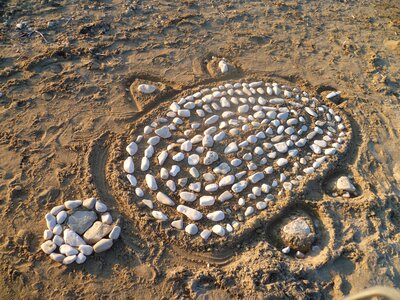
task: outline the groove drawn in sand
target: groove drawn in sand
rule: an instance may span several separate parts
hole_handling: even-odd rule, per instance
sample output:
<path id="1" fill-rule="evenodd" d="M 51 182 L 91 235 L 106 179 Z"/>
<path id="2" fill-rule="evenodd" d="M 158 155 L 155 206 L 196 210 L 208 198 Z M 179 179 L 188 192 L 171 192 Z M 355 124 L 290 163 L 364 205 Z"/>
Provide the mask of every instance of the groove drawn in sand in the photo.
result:
<path id="1" fill-rule="evenodd" d="M 153 229 L 157 231 L 170 227 L 169 231 L 185 229 L 186 235 L 178 237 L 186 240 L 190 236 L 194 237 L 194 244 L 201 244 L 201 239 L 214 243 L 223 236 L 225 240 L 238 240 L 253 229 L 257 220 L 273 215 L 284 207 L 286 203 L 295 201 L 289 196 L 301 192 L 310 179 L 317 177 L 336 164 L 338 157 L 346 151 L 352 131 L 345 115 L 341 115 L 331 107 L 295 88 L 260 81 L 248 83 L 226 83 L 216 87 L 199 89 L 189 96 L 184 96 L 166 108 L 167 103 L 160 104 L 144 117 L 148 121 L 136 127 L 126 149 L 130 156 L 122 163 L 131 187 L 133 205 L 159 222 L 154 224 Z"/>

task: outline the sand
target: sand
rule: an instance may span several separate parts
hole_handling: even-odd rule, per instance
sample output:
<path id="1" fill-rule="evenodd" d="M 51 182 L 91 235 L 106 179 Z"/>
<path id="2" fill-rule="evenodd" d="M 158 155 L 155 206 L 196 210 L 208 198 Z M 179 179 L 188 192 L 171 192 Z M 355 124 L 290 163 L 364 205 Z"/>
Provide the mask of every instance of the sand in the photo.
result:
<path id="1" fill-rule="evenodd" d="M 226 1 L 195 2 L 133 1 L 11 1 L 0 3 L 0 93 L 0 210 L 2 221 L 0 232 L 0 299 L 25 298 L 98 298 L 103 297 L 149 299 L 186 298 L 213 299 L 278 297 L 283 298 L 339 298 L 375 285 L 399 286 L 399 237 L 400 207 L 399 97 L 400 67 L 399 21 L 400 7 L 398 1 L 275 1 L 246 3 Z M 241 81 L 245 79 L 262 79 L 298 87 L 323 98 L 332 90 L 340 90 L 342 97 L 338 107 L 346 112 L 353 130 L 353 137 L 347 153 L 334 168 L 306 186 L 296 202 L 280 211 L 277 217 L 254 225 L 255 229 L 231 247 L 213 247 L 197 250 L 172 243 L 160 236 L 151 238 L 143 233 L 134 212 L 129 209 L 128 193 L 121 189 L 122 163 L 126 155 L 123 151 L 128 136 L 148 113 L 153 114 L 179 96 L 200 86 L 215 86 L 224 81 Z M 45 222 L 44 216 L 52 207 L 70 199 L 82 199 L 97 196 L 111 208 L 114 218 L 121 218 L 122 236 L 109 251 L 89 257 L 84 265 L 62 266 L 50 260 L 40 249 Z M 319 225 L 318 244 L 321 250 L 299 259 L 281 254 L 276 238 L 279 227 L 287 217 L 305 214 L 314 218 Z M 361 195 L 349 199 L 332 197 L 326 193 L 331 179 L 343 174 L 353 176 Z M 155 83 L 161 91 L 149 97 L 137 97 L 136 86 L 143 82 Z M 217 71 L 218 60 L 223 57 L 230 63 L 231 71 L 223 75 Z M 24 21 L 28 24 L 20 30 L 15 25 Z"/>

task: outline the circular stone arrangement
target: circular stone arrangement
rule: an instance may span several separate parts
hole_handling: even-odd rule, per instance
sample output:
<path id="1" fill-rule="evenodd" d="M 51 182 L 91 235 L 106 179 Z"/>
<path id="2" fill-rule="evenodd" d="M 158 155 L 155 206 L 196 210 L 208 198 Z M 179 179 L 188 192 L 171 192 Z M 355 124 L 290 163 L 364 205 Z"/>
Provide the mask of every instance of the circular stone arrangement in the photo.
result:
<path id="1" fill-rule="evenodd" d="M 106 251 L 112 247 L 114 240 L 118 239 L 122 228 L 113 224 L 112 217 L 104 203 L 94 198 L 89 198 L 83 201 L 79 200 L 70 200 L 61 205 L 55 207 L 45 216 L 47 227 L 43 235 L 45 242 L 41 245 L 41 249 L 55 261 L 65 264 L 70 264 L 74 262 L 81 264 L 86 261 L 86 257 L 94 252 L 98 253 Z"/>
<path id="2" fill-rule="evenodd" d="M 350 137 L 350 131 L 345 120 L 331 108 L 297 89 L 258 81 L 260 82 L 225 84 L 211 89 L 207 88 L 173 102 L 163 116 L 138 129 L 135 139 L 125 148 L 129 155 L 122 164 L 129 182 L 134 188 L 136 204 L 143 208 L 156 219 L 168 223 L 177 230 L 184 230 L 190 235 L 199 235 L 205 240 L 214 237 L 232 235 L 249 219 L 279 200 L 280 194 L 293 189 L 309 177 L 328 166 L 345 147 Z"/>

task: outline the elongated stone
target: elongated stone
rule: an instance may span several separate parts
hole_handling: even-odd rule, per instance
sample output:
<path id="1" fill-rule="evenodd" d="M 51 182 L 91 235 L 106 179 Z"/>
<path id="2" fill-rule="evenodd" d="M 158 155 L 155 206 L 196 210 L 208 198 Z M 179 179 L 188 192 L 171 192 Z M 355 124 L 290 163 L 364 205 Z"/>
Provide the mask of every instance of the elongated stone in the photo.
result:
<path id="1" fill-rule="evenodd" d="M 178 212 L 182 213 L 187 216 L 190 220 L 195 221 L 197 221 L 201 219 L 203 215 L 198 211 L 192 208 L 188 207 L 184 205 L 178 205 L 177 210 Z"/>
<path id="2" fill-rule="evenodd" d="M 158 192 L 156 196 L 156 199 L 161 203 L 165 205 L 172 206 L 176 205 L 175 204 L 174 201 L 165 194 L 161 192 Z"/>
<path id="3" fill-rule="evenodd" d="M 158 189 L 158 187 L 155 179 L 153 175 L 149 174 L 146 174 L 145 178 L 147 186 L 152 190 L 154 191 Z"/>
<path id="4" fill-rule="evenodd" d="M 217 211 L 207 214 L 207 218 L 212 221 L 217 222 L 222 220 L 226 217 L 225 216 L 224 212 L 219 210 L 220 211 Z"/>

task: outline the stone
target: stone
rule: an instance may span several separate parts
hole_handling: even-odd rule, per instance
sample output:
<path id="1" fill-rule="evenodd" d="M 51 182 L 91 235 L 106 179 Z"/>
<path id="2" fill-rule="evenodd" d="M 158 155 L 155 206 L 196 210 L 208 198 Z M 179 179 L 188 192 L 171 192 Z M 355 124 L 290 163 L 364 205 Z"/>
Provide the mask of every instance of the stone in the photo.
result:
<path id="1" fill-rule="evenodd" d="M 146 174 L 145 179 L 147 185 L 150 189 L 154 191 L 158 189 L 158 187 L 155 179 L 153 175 L 150 174 Z"/>
<path id="2" fill-rule="evenodd" d="M 283 252 L 281 253 L 288 254 L 289 254 L 291 249 L 289 248 L 291 247 L 286 247 L 281 250 Z"/>
<path id="3" fill-rule="evenodd" d="M 157 88 L 153 85 L 145 84 L 140 84 L 138 87 L 138 91 L 145 94 L 149 94 L 153 93 L 156 89 Z"/>
<path id="4" fill-rule="evenodd" d="M 171 137 L 172 135 L 168 127 L 169 126 L 164 126 L 160 128 L 155 130 L 155 133 L 160 137 L 166 139 Z"/>
<path id="5" fill-rule="evenodd" d="M 288 160 L 284 158 L 280 158 L 277 160 L 277 164 L 279 167 L 284 166 L 287 164 L 288 164 Z"/>
<path id="6" fill-rule="evenodd" d="M 188 164 L 192 166 L 193 165 L 197 165 L 199 163 L 200 159 L 199 155 L 197 154 L 191 154 L 188 158 Z"/>
<path id="7" fill-rule="evenodd" d="M 102 202 L 98 200 L 97 200 L 95 204 L 95 208 L 97 212 L 102 213 L 106 212 L 108 209 L 106 205 Z"/>
<path id="8" fill-rule="evenodd" d="M 134 172 L 135 168 L 134 167 L 134 163 L 132 157 L 129 156 L 124 162 L 124 165 L 123 165 L 125 172 L 130 173 L 130 174 Z"/>
<path id="9" fill-rule="evenodd" d="M 112 226 L 103 223 L 99 221 L 97 221 L 84 233 L 83 237 L 86 243 L 91 244 L 97 243 L 99 241 L 104 237 L 110 233 L 112 229 Z"/>
<path id="10" fill-rule="evenodd" d="M 201 196 L 200 199 L 200 206 L 212 206 L 215 202 L 215 198 L 212 196 Z"/>
<path id="11" fill-rule="evenodd" d="M 74 209 L 82 205 L 82 201 L 80 200 L 69 200 L 64 203 L 64 204 L 67 209 Z"/>
<path id="12" fill-rule="evenodd" d="M 206 241 L 208 240 L 212 232 L 210 230 L 206 229 L 204 229 L 200 234 L 201 237 Z"/>
<path id="13" fill-rule="evenodd" d="M 212 228 L 212 232 L 213 232 L 219 236 L 225 236 L 225 230 L 221 225 L 217 224 L 216 226 L 215 224 Z"/>
<path id="14" fill-rule="evenodd" d="M 185 227 L 185 232 L 186 232 L 191 235 L 194 235 L 198 233 L 198 229 L 197 225 L 193 224 L 190 224 Z"/>
<path id="15" fill-rule="evenodd" d="M 254 212 L 254 208 L 250 206 L 246 208 L 244 215 L 247 217 L 253 214 Z"/>
<path id="16" fill-rule="evenodd" d="M 177 165 L 173 165 L 171 168 L 170 172 L 168 173 L 172 176 L 175 177 L 180 171 L 181 170 L 179 166 Z"/>
<path id="17" fill-rule="evenodd" d="M 158 192 L 156 196 L 156 199 L 161 203 L 165 205 L 171 206 L 175 206 L 175 202 L 165 194 L 161 192 Z"/>
<path id="18" fill-rule="evenodd" d="M 288 151 L 288 147 L 285 142 L 281 142 L 274 145 L 274 146 L 276 150 L 280 153 L 286 153 Z"/>
<path id="19" fill-rule="evenodd" d="M 179 195 L 181 199 L 187 202 L 191 202 L 195 201 L 197 197 L 194 193 L 188 192 L 181 192 Z"/>
<path id="20" fill-rule="evenodd" d="M 236 142 L 232 142 L 226 146 L 224 150 L 224 154 L 228 154 L 233 153 L 238 151 L 239 149 Z"/>
<path id="21" fill-rule="evenodd" d="M 45 240 L 50 240 L 53 236 L 53 232 L 50 230 L 46 229 L 45 231 L 44 229 L 43 238 Z"/>
<path id="22" fill-rule="evenodd" d="M 258 210 L 262 210 L 266 208 L 267 207 L 267 203 L 262 201 L 260 201 L 256 203 L 256 207 Z"/>
<path id="23" fill-rule="evenodd" d="M 90 245 L 80 245 L 78 248 L 78 250 L 82 253 L 87 256 L 92 254 L 93 252 L 93 247 Z"/>
<path id="24" fill-rule="evenodd" d="M 126 150 L 129 154 L 130 156 L 134 156 L 137 152 L 138 148 L 137 144 L 135 142 L 131 142 L 126 148 Z"/>
<path id="25" fill-rule="evenodd" d="M 223 202 L 232 198 L 233 196 L 233 194 L 231 192 L 227 191 L 223 192 L 218 198 L 218 200 L 221 202 Z"/>
<path id="26" fill-rule="evenodd" d="M 178 212 L 182 213 L 187 216 L 190 220 L 195 221 L 197 221 L 201 219 L 203 215 L 198 211 L 192 208 L 188 207 L 184 205 L 178 205 L 177 210 Z"/>
<path id="27" fill-rule="evenodd" d="M 171 226 L 177 229 L 182 230 L 184 227 L 183 220 L 176 220 L 172 222 L 171 221 Z"/>
<path id="28" fill-rule="evenodd" d="M 76 262 L 78 264 L 83 264 L 86 260 L 87 259 L 85 255 L 83 253 L 79 253 L 76 257 L 75 263 Z"/>
<path id="29" fill-rule="evenodd" d="M 213 137 L 209 134 L 205 134 L 202 140 L 202 146 L 205 147 L 211 148 L 213 146 L 214 142 Z"/>
<path id="30" fill-rule="evenodd" d="M 225 218 L 225 215 L 223 211 L 214 211 L 214 212 L 207 214 L 207 218 L 212 221 L 216 222 L 221 221 Z"/>
<path id="31" fill-rule="evenodd" d="M 73 256 L 68 256 L 63 259 L 62 264 L 67 265 L 68 265 L 76 261 L 77 256 L 75 255 L 71 255 Z"/>
<path id="32" fill-rule="evenodd" d="M 111 239 L 100 239 L 93 247 L 93 249 L 95 253 L 100 253 L 106 251 L 111 248 L 113 244 L 113 240 Z"/>
<path id="33" fill-rule="evenodd" d="M 45 242 L 41 244 L 41 248 L 43 252 L 47 254 L 51 254 L 56 248 L 57 247 L 52 241 L 49 240 L 45 241 Z"/>
<path id="34" fill-rule="evenodd" d="M 49 257 L 53 260 L 57 262 L 58 262 L 62 263 L 63 261 L 66 257 L 66 256 L 62 254 L 56 253 L 52 252 L 54 253 L 50 253 Z"/>
<path id="35" fill-rule="evenodd" d="M 79 235 L 75 232 L 74 231 L 67 228 L 67 229 L 64 230 L 63 234 L 63 238 L 65 243 L 75 247 L 82 245 L 86 245 L 86 242 L 82 239 L 80 235 Z"/>
<path id="36" fill-rule="evenodd" d="M 260 172 L 258 172 L 254 174 L 250 176 L 249 175 L 249 180 L 254 184 L 258 182 L 264 178 L 264 173 Z"/>
<path id="37" fill-rule="evenodd" d="M 160 211 L 152 211 L 152 216 L 156 219 L 163 221 L 168 219 L 168 218 L 165 214 Z"/>
<path id="38" fill-rule="evenodd" d="M 168 156 L 169 155 L 167 151 L 165 151 L 165 150 L 161 152 L 158 156 L 158 161 L 160 166 L 162 166 L 166 160 Z"/>
<path id="39" fill-rule="evenodd" d="M 206 153 L 206 157 L 204 159 L 204 164 L 206 165 L 210 165 L 216 161 L 219 159 L 217 158 L 219 158 L 217 153 L 213 151 L 209 151 Z"/>
<path id="40" fill-rule="evenodd" d="M 354 193 L 356 190 L 356 188 L 355 187 L 347 176 L 343 176 L 339 177 L 336 183 L 336 187 L 338 191 L 345 191 L 350 193 Z"/>
<path id="41" fill-rule="evenodd" d="M 294 220 L 288 223 L 282 227 L 281 232 L 281 237 L 284 244 L 288 246 L 295 251 L 300 251 L 304 253 L 308 252 L 310 250 L 313 243 L 315 239 L 315 234 L 313 226 L 312 221 L 305 217 L 299 217 Z"/>
<path id="42" fill-rule="evenodd" d="M 221 174 L 224 175 L 228 173 L 231 169 L 227 163 L 223 162 L 213 169 L 213 172 L 217 174 Z"/>
<path id="43" fill-rule="evenodd" d="M 243 191 L 247 186 L 248 184 L 245 180 L 241 181 L 237 183 L 236 183 L 231 187 L 233 188 L 231 188 L 234 193 L 239 193 Z"/>
<path id="44" fill-rule="evenodd" d="M 53 231 L 53 230 L 57 223 L 56 219 L 51 213 L 47 213 L 45 216 L 46 224 L 49 230 L 52 231 Z"/>
<path id="45" fill-rule="evenodd" d="M 185 142 L 181 144 L 181 150 L 183 151 L 190 152 L 192 149 L 192 142 L 190 141 L 185 141 Z"/>
<path id="46" fill-rule="evenodd" d="M 96 201 L 96 198 L 90 197 L 92 198 L 88 198 L 83 201 L 82 206 L 88 209 L 93 209 L 95 205 Z"/>
<path id="47" fill-rule="evenodd" d="M 59 249 L 60 253 L 65 255 L 68 256 L 72 256 L 78 254 L 78 250 L 74 248 L 69 245 L 65 244 L 64 244 L 59 247 Z"/>
<path id="48" fill-rule="evenodd" d="M 113 221 L 112 218 L 111 214 L 108 212 L 107 212 L 101 215 L 101 221 L 105 224 L 110 224 L 108 225 L 112 224 Z"/>
<path id="49" fill-rule="evenodd" d="M 206 125 L 210 125 L 215 123 L 219 120 L 219 116 L 218 115 L 214 115 L 210 117 L 204 121 L 205 126 Z"/>
<path id="50" fill-rule="evenodd" d="M 68 215 L 66 211 L 63 210 L 59 212 L 56 216 L 56 222 L 59 224 L 65 223 L 63 222 L 67 219 Z"/>
<path id="51" fill-rule="evenodd" d="M 54 215 L 55 216 L 60 212 L 63 210 L 64 210 L 65 206 L 63 205 L 59 205 L 54 207 L 53 207 L 50 212 L 50 214 Z"/>
<path id="52" fill-rule="evenodd" d="M 219 186 L 222 187 L 226 186 L 231 185 L 235 182 L 235 176 L 233 175 L 228 175 L 224 177 L 219 181 Z"/>

